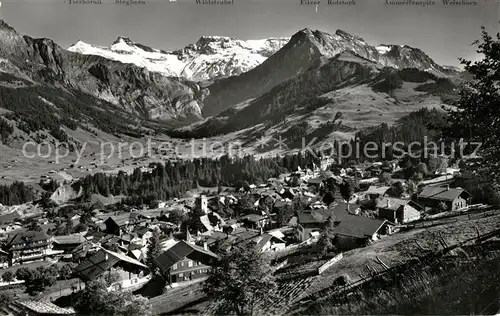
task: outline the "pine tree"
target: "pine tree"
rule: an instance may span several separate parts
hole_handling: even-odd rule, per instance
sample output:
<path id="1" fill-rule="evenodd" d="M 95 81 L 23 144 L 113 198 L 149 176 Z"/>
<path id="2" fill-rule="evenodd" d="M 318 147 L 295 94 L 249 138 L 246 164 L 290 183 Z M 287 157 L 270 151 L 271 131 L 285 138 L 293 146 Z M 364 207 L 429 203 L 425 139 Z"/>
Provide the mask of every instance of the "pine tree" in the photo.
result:
<path id="1" fill-rule="evenodd" d="M 156 274 L 160 273 L 159 267 L 154 259 L 158 257 L 161 253 L 160 236 L 158 231 L 154 230 L 152 236 L 148 241 L 146 257 L 146 264 L 149 268 L 151 272 L 151 273 Z"/>
<path id="2" fill-rule="evenodd" d="M 206 280 L 203 284 L 203 292 L 216 300 L 218 309 L 215 314 L 226 315 L 232 314 L 241 315 L 258 315 L 262 314 L 254 308 L 260 303 L 271 302 L 276 298 L 274 294 L 277 287 L 275 277 L 273 276 L 269 258 L 264 254 L 256 249 L 252 244 L 234 246 L 230 251 L 222 250 L 219 254 L 219 258 L 215 265 L 210 271 Z"/>
<path id="3" fill-rule="evenodd" d="M 320 237 L 317 244 L 318 248 L 320 254 L 325 255 L 335 250 L 335 247 L 333 243 L 333 240 L 335 236 L 335 216 L 332 214 L 327 220 L 324 227 L 322 228 L 321 232 Z"/>
<path id="4" fill-rule="evenodd" d="M 474 62 L 461 58 L 465 71 L 473 78 L 461 87 L 460 98 L 455 104 L 457 109 L 449 109 L 448 118 L 452 124 L 448 132 L 453 137 L 463 137 L 466 141 L 481 143 L 481 148 L 478 154 L 483 157 L 486 167 L 483 175 L 500 185 L 500 139 L 497 135 L 500 135 L 500 33 L 497 33 L 495 40 L 487 33 L 484 27 L 482 27 L 481 39 L 474 43 L 477 47 L 477 53 L 482 54 L 484 59 Z"/>

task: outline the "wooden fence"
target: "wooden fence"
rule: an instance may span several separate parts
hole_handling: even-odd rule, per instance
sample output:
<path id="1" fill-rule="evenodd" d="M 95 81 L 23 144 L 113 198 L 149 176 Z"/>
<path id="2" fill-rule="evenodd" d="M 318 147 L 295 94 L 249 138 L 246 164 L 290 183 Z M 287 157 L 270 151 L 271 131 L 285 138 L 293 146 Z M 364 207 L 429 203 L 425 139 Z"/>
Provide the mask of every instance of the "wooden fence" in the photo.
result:
<path id="1" fill-rule="evenodd" d="M 318 268 L 318 274 L 321 274 L 326 270 L 339 261 L 343 258 L 343 253 L 340 253 L 334 257 Z"/>

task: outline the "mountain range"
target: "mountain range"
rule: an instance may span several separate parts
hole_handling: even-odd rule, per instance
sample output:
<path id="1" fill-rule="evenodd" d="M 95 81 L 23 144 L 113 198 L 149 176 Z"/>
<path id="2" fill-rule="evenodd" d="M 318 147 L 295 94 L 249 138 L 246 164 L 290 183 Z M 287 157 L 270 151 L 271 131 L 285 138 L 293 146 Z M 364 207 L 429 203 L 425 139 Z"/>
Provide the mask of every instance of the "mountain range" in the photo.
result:
<path id="1" fill-rule="evenodd" d="M 228 37 L 214 36 L 202 36 L 195 44 L 191 44 L 182 49 L 170 52 L 153 48 L 134 42 L 128 38 L 120 37 L 109 47 L 99 47 L 79 41 L 67 49 L 70 51 L 87 55 L 95 55 L 126 63 L 130 63 L 167 76 L 182 77 L 195 81 L 211 80 L 222 77 L 235 76 L 245 72 L 255 67 L 272 55 L 288 42 L 289 38 L 271 38 L 259 40 L 250 40 L 244 41 Z"/>
<path id="2" fill-rule="evenodd" d="M 182 49 L 170 52 L 143 45 L 121 36 L 109 47 L 98 47 L 79 41 L 66 50 L 47 38 L 35 39 L 19 33 L 2 21 L 0 25 L 0 107 L 6 110 L 5 119 L 31 137 L 39 131 L 49 131 L 54 138 L 64 138 L 60 128 L 98 129 L 115 134 L 124 133 L 138 135 L 168 130 L 172 135 L 186 137 L 201 137 L 225 134 L 250 128 L 254 131 L 279 126 L 283 130 L 289 128 L 292 121 L 298 124 L 315 118 L 317 124 L 307 125 L 313 130 L 328 121 L 340 111 L 352 114 L 344 116 L 351 124 L 368 112 L 385 120 L 393 112 L 406 112 L 422 106 L 440 106 L 453 98 L 457 81 L 461 80 L 461 74 L 456 68 L 440 66 L 421 50 L 405 45 L 371 45 L 359 37 L 340 30 L 332 34 L 306 29 L 300 30 L 289 39 L 277 38 L 244 41 L 226 37 L 203 36 L 197 42 Z M 368 120 L 363 120 L 376 124 L 378 120 Z M 289 118 L 288 124 L 282 124 Z"/>

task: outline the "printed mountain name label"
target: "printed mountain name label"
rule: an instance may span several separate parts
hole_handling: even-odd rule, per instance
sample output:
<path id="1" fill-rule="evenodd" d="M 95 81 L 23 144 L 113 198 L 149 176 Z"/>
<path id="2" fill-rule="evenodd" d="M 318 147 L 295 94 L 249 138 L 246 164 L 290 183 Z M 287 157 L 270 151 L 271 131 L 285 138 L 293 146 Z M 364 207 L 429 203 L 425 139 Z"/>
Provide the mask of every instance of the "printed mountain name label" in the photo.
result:
<path id="1" fill-rule="evenodd" d="M 102 4 L 102 1 L 100 0 L 66 0 L 65 3 L 72 4 Z"/>
<path id="2" fill-rule="evenodd" d="M 234 0 L 196 0 L 196 4 L 203 5 L 232 5 L 234 4 Z"/>
<path id="3" fill-rule="evenodd" d="M 356 5 L 356 1 L 354 0 L 328 0 L 327 3 L 327 4 L 332 6 L 335 5 Z"/>
<path id="4" fill-rule="evenodd" d="M 115 4 L 127 5 L 139 5 L 146 4 L 146 0 L 115 0 Z"/>
<path id="5" fill-rule="evenodd" d="M 400 6 L 423 6 L 421 7 L 436 5 L 435 1 L 431 0 L 395 0 L 391 1 L 389 0 L 385 0 L 385 5 Z"/>
<path id="6" fill-rule="evenodd" d="M 308 0 L 301 0 L 300 3 L 302 5 L 319 5 L 320 3 L 320 1 Z"/>
<path id="7" fill-rule="evenodd" d="M 443 0 L 443 4 L 447 6 L 461 6 L 466 5 L 464 6 L 477 5 L 478 3 L 478 2 L 474 0 L 469 1 L 467 0 Z"/>

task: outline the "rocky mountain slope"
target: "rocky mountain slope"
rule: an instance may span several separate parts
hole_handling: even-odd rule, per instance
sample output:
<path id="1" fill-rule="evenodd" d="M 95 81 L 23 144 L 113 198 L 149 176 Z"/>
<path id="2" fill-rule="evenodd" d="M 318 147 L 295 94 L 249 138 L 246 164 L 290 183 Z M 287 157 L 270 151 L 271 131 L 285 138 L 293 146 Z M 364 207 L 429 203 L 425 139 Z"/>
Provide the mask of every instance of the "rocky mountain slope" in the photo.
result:
<path id="1" fill-rule="evenodd" d="M 206 93 L 199 85 L 183 78 L 168 77 L 131 64 L 125 64 L 98 56 L 80 54 L 68 51 L 62 48 L 49 39 L 37 39 L 21 35 L 1 20 L 0 25 L 0 72 L 23 81 L 24 87 L 54 89 L 62 93 L 70 95 L 85 95 L 87 99 L 94 99 L 94 110 L 102 106 L 100 103 L 106 103 L 112 108 L 142 119 L 149 119 L 180 120 L 192 117 L 199 118 L 202 106 L 202 101 Z M 14 94 L 12 83 L 8 84 L 3 83 L 2 89 Z M 81 112 L 81 108 L 73 107 L 72 111 Z M 58 103 L 57 100 L 48 100 L 53 103 Z M 10 81 L 17 81 L 11 77 Z"/>
<path id="2" fill-rule="evenodd" d="M 238 75 L 252 69 L 260 64 L 286 44 L 289 39 L 285 38 L 273 38 L 258 40 L 240 40 L 228 37 L 212 36 L 202 36 L 195 44 L 191 44 L 182 49 L 171 52 L 152 48 L 132 41 L 128 38 L 120 37 L 109 47 L 99 47 L 79 41 L 67 49 L 71 51 L 87 55 L 95 55 L 145 68 L 150 71 L 157 72 L 167 76 L 181 77 L 195 81 L 200 81 Z"/>
<path id="3" fill-rule="evenodd" d="M 376 124 L 382 120 L 389 121 L 403 113 L 427 106 L 438 107 L 453 98 L 457 73 L 454 68 L 440 66 L 419 49 L 403 45 L 386 45 L 372 46 L 360 38 L 340 30 L 332 34 L 306 29 L 297 32 L 287 43 L 285 39 L 272 39 L 259 41 L 241 41 L 220 37 L 203 37 L 195 44 L 175 52 L 168 53 L 120 38 L 109 48 L 98 48 L 79 42 L 70 51 L 62 48 L 49 39 L 37 39 L 21 35 L 5 23 L 0 21 L 0 116 L 0 139 L 8 139 L 12 131 L 8 124 L 12 124 L 25 135 L 42 141 L 48 135 L 63 142 L 69 136 L 61 131 L 63 127 L 75 130 L 80 127 L 93 134 L 95 129 L 109 134 L 137 136 L 164 131 L 182 125 L 169 136 L 198 137 L 218 136 L 248 130 L 247 135 L 261 135 L 277 130 L 284 132 L 297 125 L 295 131 L 307 129 L 309 133 L 338 129 L 347 134 L 365 123 Z M 196 79 L 220 78 L 213 81 L 197 82 L 181 77 L 184 75 Z M 337 118 L 337 112 L 343 112 L 343 124 L 332 125 Z M 185 126 L 194 120 L 196 124 Z"/>
<path id="4" fill-rule="evenodd" d="M 358 37 L 339 31 L 333 35 L 306 29 L 294 35 L 288 44 L 258 67 L 242 75 L 219 80 L 209 87 L 210 94 L 204 102 L 203 114 L 213 116 L 200 123 L 178 130 L 178 137 L 200 137 L 221 135 L 241 131 L 246 135 L 242 138 L 255 140 L 273 133 L 312 135 L 326 137 L 333 132 L 339 131 L 346 139 L 355 130 L 384 122 L 392 123 L 409 112 L 425 107 L 438 108 L 454 99 L 460 75 L 455 69 L 438 65 L 420 49 L 396 45 L 371 46 Z M 342 116 L 342 122 L 338 122 L 338 115 Z"/>
<path id="5" fill-rule="evenodd" d="M 452 69 L 443 67 L 435 63 L 432 59 L 419 49 L 404 45 L 386 45 L 372 46 L 361 38 L 338 29 L 333 35 L 319 31 L 313 31 L 306 28 L 296 33 L 284 47 L 257 67 L 241 75 L 218 80 L 209 87 L 210 94 L 204 102 L 203 116 L 211 116 L 221 112 L 231 106 L 249 99 L 258 97 L 285 81 L 307 71 L 325 59 L 331 58 L 345 51 L 350 51 L 363 58 L 384 67 L 390 67 L 395 69 L 414 68 L 426 71 L 441 77 L 453 76 L 457 73 Z"/>

